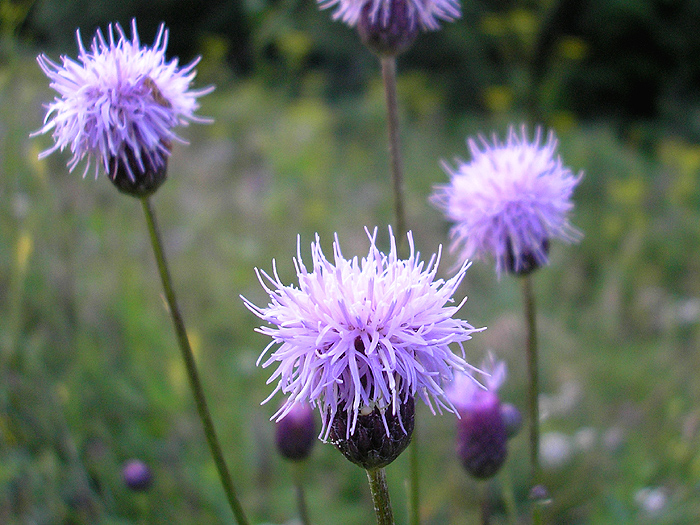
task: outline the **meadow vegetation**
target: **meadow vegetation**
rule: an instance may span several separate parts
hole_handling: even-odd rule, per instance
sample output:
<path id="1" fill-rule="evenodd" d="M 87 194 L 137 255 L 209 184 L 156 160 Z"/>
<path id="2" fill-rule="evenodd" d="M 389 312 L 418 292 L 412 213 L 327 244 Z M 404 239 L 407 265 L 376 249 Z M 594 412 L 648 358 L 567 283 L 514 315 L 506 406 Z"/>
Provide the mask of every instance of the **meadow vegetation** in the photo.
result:
<path id="1" fill-rule="evenodd" d="M 105 177 L 80 179 L 81 169 L 67 173 L 64 154 L 37 161 L 38 153 L 49 146 L 49 138 L 28 138 L 43 122 L 42 104 L 53 97 L 35 59 L 37 46 L 5 36 L 0 64 L 0 521 L 4 523 L 225 523 L 232 520 L 194 410 L 138 203 L 117 193 Z M 557 132 L 564 163 L 586 174 L 574 195 L 573 224 L 585 234 L 579 245 L 554 245 L 550 264 L 535 276 L 539 312 L 544 480 L 553 497 L 545 515 L 549 523 L 694 523 L 700 514 L 700 384 L 696 372 L 700 367 L 700 149 L 691 122 L 675 128 L 659 117 L 623 121 L 559 108 L 557 98 L 544 98 L 545 119 Z M 384 247 L 392 214 L 382 90 L 377 72 L 368 65 L 365 84 L 339 96 L 331 67 L 300 67 L 292 82 L 274 82 L 294 68 L 304 40 L 287 42 L 283 75 L 273 62 L 251 74 L 233 74 L 212 38 L 200 46 L 199 86 L 215 83 L 217 91 L 203 98 L 200 114 L 213 117 L 214 124 L 181 130 L 191 145 L 176 145 L 169 163 L 169 180 L 154 197 L 176 287 L 215 421 L 244 506 L 253 523 L 289 523 L 296 515 L 289 465 L 276 454 L 271 416 L 281 399 L 259 406 L 273 388 L 265 383 L 270 373 L 254 365 L 267 340 L 253 331 L 259 322 L 243 305 L 240 294 L 261 305 L 268 301 L 255 276 L 254 267 L 270 270 L 274 258 L 283 282 L 293 282 L 297 235 L 305 258 L 317 231 L 328 254 L 336 231 L 346 256 L 366 254 L 366 227 L 379 226 L 379 244 Z M 434 186 L 448 180 L 438 161 L 468 154 L 464 138 L 479 133 L 504 132 L 508 124 L 528 120 L 523 86 L 496 81 L 479 92 L 479 108 L 454 103 L 454 86 L 433 81 L 432 71 L 399 65 L 402 140 L 405 153 L 408 226 L 425 258 L 447 243 L 447 224 L 427 200 Z M 489 349 L 509 364 L 509 379 L 501 389 L 501 398 L 525 410 L 522 304 L 516 280 L 496 277 L 490 262 L 474 262 L 459 290 L 470 298 L 459 315 L 488 329 L 466 344 L 468 361 L 478 365 Z M 477 518 L 480 485 L 466 476 L 454 455 L 454 415 L 435 416 L 417 405 L 423 524 L 466 523 Z M 318 442 L 304 472 L 312 522 L 363 525 L 373 518 L 364 472 L 344 460 L 331 445 Z M 527 507 L 527 441 L 524 433 L 510 442 L 509 458 L 491 486 L 497 505 L 493 523 L 509 523 Z M 387 469 L 397 522 L 406 523 L 406 458 L 402 456 Z M 154 482 L 148 492 L 134 493 L 122 483 L 122 466 L 135 457 L 152 467 Z M 447 278 L 457 258 L 445 251 L 440 273 Z M 562 48 L 576 59 L 576 41 L 567 40 Z M 337 27 L 343 46 L 350 46 L 348 30 Z M 423 43 L 419 38 L 412 64 L 418 63 Z M 544 85 L 556 91 L 555 72 Z M 74 47 L 49 52 L 74 54 Z M 354 53 L 367 53 L 357 42 Z"/>

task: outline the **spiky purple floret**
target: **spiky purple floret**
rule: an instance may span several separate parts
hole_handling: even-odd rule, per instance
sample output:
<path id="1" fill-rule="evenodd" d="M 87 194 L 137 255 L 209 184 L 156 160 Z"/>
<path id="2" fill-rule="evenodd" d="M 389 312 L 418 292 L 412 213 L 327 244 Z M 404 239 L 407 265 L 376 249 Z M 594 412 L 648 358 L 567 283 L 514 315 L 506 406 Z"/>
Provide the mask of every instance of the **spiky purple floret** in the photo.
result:
<path id="1" fill-rule="evenodd" d="M 51 81 L 50 86 L 59 94 L 47 107 L 43 127 L 31 135 L 51 133 L 56 144 L 40 154 L 39 159 L 69 146 L 72 156 L 67 166 L 71 171 L 86 157 L 85 176 L 94 160 L 96 178 L 101 166 L 108 173 L 110 159 L 117 158 L 130 170 L 129 150 L 134 156 L 135 166 L 142 171 L 162 169 L 170 153 L 169 146 L 172 141 L 186 142 L 173 131 L 174 127 L 192 122 L 208 122 L 194 115 L 199 106 L 197 98 L 212 91 L 213 87 L 190 91 L 190 85 L 196 74 L 194 69 L 199 59 L 180 69 L 176 58 L 166 62 L 165 51 L 168 40 L 168 31 L 162 23 L 152 47 L 140 47 L 135 20 L 132 20 L 132 39 L 128 40 L 120 24 L 108 25 L 107 40 L 101 30 L 97 31 L 89 50 L 84 47 L 79 30 L 77 36 L 79 51 L 78 61 L 62 55 L 60 65 L 42 54 L 37 59 L 41 68 Z"/>
<path id="2" fill-rule="evenodd" d="M 430 399 L 435 401 L 438 409 L 455 410 L 442 389 L 442 382 L 451 380 L 453 370 L 475 370 L 465 360 L 462 345 L 477 330 L 465 321 L 453 318 L 466 299 L 456 306 L 448 306 L 469 265 L 465 263 L 453 278 L 446 281 L 435 279 L 441 251 L 425 264 L 414 249 L 412 235 L 408 234 L 410 254 L 407 260 L 399 260 L 395 240 L 390 228 L 391 252 L 385 256 L 376 246 L 376 230 L 367 233 L 370 243 L 369 254 L 361 260 L 343 258 L 337 236 L 333 244 L 334 261 L 328 261 L 322 251 L 318 234 L 311 246 L 313 268 L 309 272 L 302 261 L 299 239 L 295 266 L 300 286 L 286 286 L 280 280 L 273 260 L 273 276 L 256 268 L 257 277 L 271 298 L 268 307 L 260 308 L 243 297 L 246 307 L 272 326 L 263 326 L 257 330 L 273 339 L 258 359 L 258 365 L 273 346 L 281 345 L 262 363 L 263 367 L 279 364 L 267 383 L 277 380 L 278 384 L 266 402 L 279 390 L 288 395 L 287 400 L 273 417 L 279 420 L 298 402 L 307 401 L 320 409 L 323 425 L 320 436 L 326 441 L 331 423 L 339 410 L 347 411 L 347 436 L 353 435 L 358 415 L 370 411 L 375 407 L 397 414 L 400 404 L 416 394 L 435 412 Z M 462 357 L 453 354 L 448 346 L 456 342 L 462 350 Z"/>
<path id="3" fill-rule="evenodd" d="M 461 16 L 460 0 L 406 0 L 406 7 L 394 0 L 317 0 L 321 9 L 337 7 L 333 15 L 334 21 L 339 19 L 351 27 L 356 26 L 363 9 L 368 6 L 370 18 L 374 21 L 379 17 L 386 26 L 392 18 L 392 10 L 399 6 L 403 9 L 407 9 L 408 18 L 412 26 L 418 25 L 423 31 L 436 30 L 440 28 L 438 20 L 453 21 Z"/>
<path id="4" fill-rule="evenodd" d="M 431 200 L 453 224 L 451 228 L 451 250 L 460 252 L 463 259 L 491 255 L 495 260 L 497 274 L 509 269 L 509 261 L 515 273 L 525 269 L 526 264 L 546 265 L 548 261 L 547 252 L 548 242 L 552 237 L 573 243 L 581 234 L 569 224 L 568 215 L 573 207 L 571 197 L 574 189 L 581 179 L 582 174 L 574 175 L 556 154 L 557 142 L 553 132 L 549 132 L 546 143 L 542 144 L 542 129 L 538 127 L 533 142 L 528 141 L 527 131 L 524 125 L 519 134 L 510 126 L 506 143 L 501 143 L 494 135 L 492 145 L 482 136 L 467 141 L 472 156 L 470 163 L 457 159 L 455 168 L 442 163 L 451 180 L 449 184 L 436 187 Z"/>

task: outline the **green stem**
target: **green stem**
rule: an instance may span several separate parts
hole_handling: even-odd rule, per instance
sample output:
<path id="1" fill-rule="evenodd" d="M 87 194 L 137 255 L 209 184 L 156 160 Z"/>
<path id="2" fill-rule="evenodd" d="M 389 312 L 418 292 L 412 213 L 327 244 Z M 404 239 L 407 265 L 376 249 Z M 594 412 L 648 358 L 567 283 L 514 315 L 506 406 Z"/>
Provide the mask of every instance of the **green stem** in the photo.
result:
<path id="1" fill-rule="evenodd" d="M 491 505 L 490 498 L 489 481 L 487 480 L 481 485 L 480 519 L 480 525 L 490 525 L 491 521 Z"/>
<path id="2" fill-rule="evenodd" d="M 391 162 L 391 171 L 392 189 L 394 197 L 394 212 L 396 228 L 395 235 L 401 253 L 406 250 L 406 235 L 407 231 L 404 204 L 404 196 L 403 163 L 400 146 L 400 142 L 396 76 L 396 58 L 392 56 L 384 56 L 380 58 L 387 110 L 387 124 Z"/>
<path id="3" fill-rule="evenodd" d="M 539 412 L 538 399 L 539 391 L 537 345 L 535 301 L 532 285 L 532 278 L 529 274 L 522 277 L 524 306 L 527 336 L 527 344 L 526 349 L 528 377 L 528 404 L 529 408 L 530 432 L 529 438 L 532 481 L 533 485 L 537 483 L 539 472 Z"/>
<path id="4" fill-rule="evenodd" d="M 384 468 L 367 469 L 367 474 L 374 505 L 378 525 L 394 525 L 394 519 L 386 480 L 386 476 Z"/>
<path id="5" fill-rule="evenodd" d="M 303 483 L 304 462 L 298 462 L 294 461 L 292 467 L 293 471 L 292 474 L 295 488 L 298 512 L 299 512 L 299 517 L 302 525 L 309 525 L 310 521 L 307 508 L 305 494 Z"/>
<path id="6" fill-rule="evenodd" d="M 153 208 L 148 197 L 142 197 L 142 204 L 148 226 L 150 238 L 170 313 L 195 400 L 198 413 L 201 420 L 207 441 L 217 469 L 219 477 L 236 520 L 239 525 L 249 525 L 238 498 L 215 431 L 196 366 L 195 360 L 181 314 L 176 299 L 162 243 Z"/>
<path id="7" fill-rule="evenodd" d="M 517 506 L 513 486 L 511 473 L 508 471 L 503 475 L 501 476 L 502 484 L 502 495 L 507 517 L 509 525 L 516 525 L 518 520 Z"/>
<path id="8" fill-rule="evenodd" d="M 409 470 L 410 474 L 409 483 L 409 521 L 410 525 L 420 525 L 419 494 L 418 455 L 418 445 L 416 428 L 414 428 L 409 449 Z"/>

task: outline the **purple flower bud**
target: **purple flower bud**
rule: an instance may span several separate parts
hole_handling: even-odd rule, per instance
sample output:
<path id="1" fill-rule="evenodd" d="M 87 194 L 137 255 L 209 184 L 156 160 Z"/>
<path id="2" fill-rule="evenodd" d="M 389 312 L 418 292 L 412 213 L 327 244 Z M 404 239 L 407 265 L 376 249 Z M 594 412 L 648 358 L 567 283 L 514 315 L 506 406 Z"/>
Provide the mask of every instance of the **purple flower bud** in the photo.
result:
<path id="1" fill-rule="evenodd" d="M 507 439 L 506 428 L 501 413 L 500 403 L 497 396 L 490 392 L 482 392 L 478 403 L 474 403 L 467 411 L 460 410 L 461 419 L 457 422 L 457 452 L 466 470 L 473 476 L 480 479 L 489 478 L 497 472 L 505 461 L 507 454 Z"/>
<path id="2" fill-rule="evenodd" d="M 491 355 L 489 359 L 481 368 L 490 375 L 485 380 L 485 387 L 477 383 L 472 377 L 465 374 L 457 374 L 447 393 L 449 398 L 457 409 L 460 418 L 457 422 L 457 453 L 467 471 L 476 478 L 483 479 L 493 476 L 501 467 L 507 456 L 507 432 L 506 423 L 502 415 L 502 407 L 497 392 L 507 375 L 505 363 L 496 361 Z"/>
<path id="3" fill-rule="evenodd" d="M 145 491 L 150 487 L 152 480 L 152 473 L 148 466 L 140 460 L 130 460 L 125 465 L 122 472 L 123 479 L 127 487 L 135 491 Z"/>
<path id="4" fill-rule="evenodd" d="M 535 485 L 531 490 L 529 494 L 529 499 L 534 503 L 538 505 L 546 506 L 552 504 L 552 499 L 550 494 L 546 486 L 542 485 Z"/>
<path id="5" fill-rule="evenodd" d="M 275 433 L 276 443 L 278 450 L 282 456 L 288 459 L 296 461 L 305 459 L 310 453 L 316 439 L 316 423 L 312 408 L 307 404 L 295 403 L 290 410 L 281 420 L 277 421 Z"/>
<path id="6" fill-rule="evenodd" d="M 519 409 L 510 403 L 501 403 L 501 416 L 505 424 L 507 438 L 510 439 L 519 433 L 522 426 L 522 415 Z"/>

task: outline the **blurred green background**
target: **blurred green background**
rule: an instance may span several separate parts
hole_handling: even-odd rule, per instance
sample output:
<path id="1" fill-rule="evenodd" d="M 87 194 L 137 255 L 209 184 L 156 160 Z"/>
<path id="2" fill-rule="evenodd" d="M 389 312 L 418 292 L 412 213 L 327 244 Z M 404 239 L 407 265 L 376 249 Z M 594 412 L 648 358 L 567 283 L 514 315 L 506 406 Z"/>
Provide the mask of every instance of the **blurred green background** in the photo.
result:
<path id="1" fill-rule="evenodd" d="M 107 180 L 66 173 L 67 154 L 37 161 L 37 154 L 51 145 L 49 137 L 28 138 L 42 124 L 44 103 L 54 98 L 34 56 L 76 56 L 75 28 L 89 41 L 96 27 L 137 18 L 141 41 L 151 43 L 160 20 L 171 29 L 169 53 L 185 63 L 201 54 L 196 86 L 216 85 L 216 92 L 202 99 L 202 113 L 216 122 L 181 130 L 191 145 L 174 147 L 168 182 L 154 198 L 174 279 L 220 437 L 252 523 L 293 523 L 296 513 L 289 466 L 275 454 L 271 417 L 280 399 L 259 406 L 271 389 L 255 360 L 268 341 L 253 331 L 257 319 L 244 308 L 239 293 L 262 305 L 267 301 L 252 268 L 270 269 L 275 257 L 283 282 L 292 283 L 297 234 L 305 257 L 315 231 L 328 251 L 336 231 L 346 256 L 367 254 L 364 226 L 378 226 L 384 248 L 391 216 L 384 105 L 377 60 L 362 47 L 353 31 L 319 10 L 313 0 L 127 1 L 0 1 L 0 523 L 232 523 L 197 417 L 161 291 L 139 203 L 117 193 Z M 447 225 L 427 201 L 433 186 L 447 181 L 438 161 L 466 155 L 465 136 L 496 131 L 533 119 L 557 130 L 563 162 L 586 175 L 576 193 L 572 221 L 585 235 L 580 245 L 554 245 L 551 265 L 536 275 L 542 365 L 543 455 L 546 482 L 554 499 L 544 515 L 548 523 L 697 523 L 700 518 L 700 194 L 700 2 L 676 0 L 463 1 L 463 18 L 419 39 L 399 61 L 399 92 L 406 171 L 408 223 L 425 258 L 447 241 Z M 510 376 L 501 397 L 525 410 L 524 337 L 518 281 L 508 278 L 497 280 L 490 262 L 476 262 L 459 292 L 470 296 L 460 316 L 489 329 L 467 344 L 468 359 L 478 365 L 489 348 L 508 363 Z M 423 524 L 476 523 L 480 486 L 465 475 L 454 455 L 454 415 L 433 416 L 420 405 L 418 419 Z M 375 520 L 364 474 L 327 444 L 317 443 L 305 473 L 313 523 L 367 524 Z M 494 523 L 522 523 L 527 515 L 527 440 L 524 432 L 510 443 L 510 458 L 489 488 L 496 503 Z M 120 479 L 123 464 L 138 457 L 153 469 L 154 485 L 145 493 L 130 492 Z M 406 523 L 405 456 L 387 468 L 397 522 Z M 454 259 L 447 254 L 441 272 L 447 277 Z"/>

